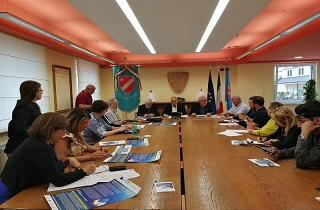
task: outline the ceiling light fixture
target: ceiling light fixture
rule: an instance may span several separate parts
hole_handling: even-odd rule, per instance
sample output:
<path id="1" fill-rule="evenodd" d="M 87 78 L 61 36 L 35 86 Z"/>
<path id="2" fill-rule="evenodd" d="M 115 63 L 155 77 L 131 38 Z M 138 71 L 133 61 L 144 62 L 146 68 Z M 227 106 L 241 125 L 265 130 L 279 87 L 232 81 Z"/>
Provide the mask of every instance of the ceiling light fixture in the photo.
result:
<path id="1" fill-rule="evenodd" d="M 300 59 L 304 57 L 301 56 L 300 56 L 293 57 L 296 59 Z"/>
<path id="2" fill-rule="evenodd" d="M 204 45 L 209 37 L 211 33 L 221 16 L 224 11 L 230 0 L 220 0 L 214 12 L 204 33 L 201 39 L 195 52 L 200 52 L 202 49 Z"/>
<path id="3" fill-rule="evenodd" d="M 286 30 L 280 33 L 274 37 L 263 43 L 259 45 L 252 50 L 250 50 L 234 59 L 238 60 L 263 47 L 269 44 L 282 37 L 283 37 L 304 26 L 319 18 L 320 16 L 320 12 L 319 12 L 314 15 L 298 23 Z"/>
<path id="4" fill-rule="evenodd" d="M 135 15 L 129 5 L 126 0 L 116 0 L 116 1 L 121 9 L 128 19 L 139 35 L 142 40 L 145 44 L 149 50 L 151 54 L 156 54 L 156 52 L 148 38 L 144 31 Z"/>
<path id="5" fill-rule="evenodd" d="M 2 18 L 28 29 L 37 33 L 45 36 L 60 42 L 64 43 L 64 44 L 72 47 L 92 56 L 96 57 L 102 60 L 106 61 L 110 63 L 115 64 L 115 62 L 111 60 L 104 58 L 103 57 L 99 55 L 89 51 L 74 44 L 69 41 L 50 33 L 43 30 L 31 24 L 24 21 L 19 18 L 4 12 L 0 12 L 0 18 Z"/>

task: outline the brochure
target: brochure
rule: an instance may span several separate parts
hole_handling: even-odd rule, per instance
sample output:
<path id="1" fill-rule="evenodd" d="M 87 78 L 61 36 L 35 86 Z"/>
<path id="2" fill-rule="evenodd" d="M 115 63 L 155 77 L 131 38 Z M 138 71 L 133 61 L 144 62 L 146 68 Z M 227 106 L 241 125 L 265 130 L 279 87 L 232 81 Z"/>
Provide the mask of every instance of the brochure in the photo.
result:
<path id="1" fill-rule="evenodd" d="M 124 140 L 120 140 L 116 141 L 111 141 L 103 142 L 99 142 L 99 146 L 108 146 L 117 145 L 126 144 L 126 141 Z"/>
<path id="2" fill-rule="evenodd" d="M 266 158 L 261 158 L 263 159 L 248 159 L 252 162 L 262 167 L 266 167 L 270 166 L 271 167 L 275 166 L 279 167 L 280 165 Z"/>
<path id="3" fill-rule="evenodd" d="M 159 183 L 154 183 L 154 185 L 157 193 L 158 192 L 171 192 L 175 191 L 174 187 L 172 182 L 157 182 Z"/>
<path id="4" fill-rule="evenodd" d="M 162 151 L 156 151 L 158 152 L 150 153 L 142 153 L 124 154 L 116 154 L 113 156 L 109 157 L 102 162 L 108 162 L 121 163 L 125 162 L 132 163 L 137 162 L 135 163 L 144 162 L 154 162 L 160 159 L 160 158 Z"/>
<path id="5" fill-rule="evenodd" d="M 149 146 L 148 138 L 146 138 L 142 140 L 127 140 L 127 145 L 138 146 Z"/>
<path id="6" fill-rule="evenodd" d="M 44 195 L 52 210 L 79 209 L 93 209 L 98 207 L 128 199 L 133 197 L 138 194 L 141 188 L 135 184 L 125 178 L 121 177 L 122 178 L 116 178 L 109 182 L 95 185 L 94 186 L 86 187 L 75 190 L 60 193 L 51 195 Z"/>

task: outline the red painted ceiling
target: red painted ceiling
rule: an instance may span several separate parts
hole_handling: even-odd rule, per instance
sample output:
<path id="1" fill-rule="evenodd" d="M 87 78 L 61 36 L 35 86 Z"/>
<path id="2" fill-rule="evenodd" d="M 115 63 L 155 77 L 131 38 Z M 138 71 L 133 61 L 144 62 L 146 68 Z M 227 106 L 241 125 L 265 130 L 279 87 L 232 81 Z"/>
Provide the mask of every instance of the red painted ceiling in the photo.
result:
<path id="1" fill-rule="evenodd" d="M 320 4 L 319 0 L 273 0 L 256 15 L 252 20 L 248 21 L 242 29 L 233 35 L 231 39 L 217 52 L 168 54 L 159 54 L 153 55 L 149 54 L 141 55 L 130 53 L 128 49 L 122 44 L 118 42 L 66 0 L 0 0 L 0 12 L 6 12 L 22 19 L 44 30 L 61 37 L 80 46 L 104 57 L 114 61 L 118 64 L 124 62 L 124 56 L 128 64 L 139 64 L 145 67 L 193 66 L 204 65 L 224 64 L 226 61 L 230 64 L 265 62 L 272 62 L 276 63 L 287 62 L 298 62 L 293 56 L 303 56 L 303 58 L 298 60 L 300 62 L 320 60 L 320 18 L 286 36 L 279 39 L 267 46 L 239 60 L 234 59 L 238 56 L 252 49 L 290 27 L 319 12 L 320 12 Z M 103 66 L 109 67 L 109 63 L 81 52 L 71 47 L 31 31 L 1 18 L 0 19 L 0 31 L 43 45 L 49 48 L 69 55 L 76 56 L 95 62 Z M 142 5 L 134 5 L 136 1 L 127 1 L 134 8 Z M 252 5 L 244 4 L 243 6 L 247 9 Z M 117 15 L 122 15 L 119 12 L 112 21 L 117 21 Z M 147 23 L 147 18 L 138 21 Z M 239 20 L 234 19 L 233 24 L 237 24 Z M 96 0 L 91 0 L 92 4 L 94 4 Z M 158 27 L 154 25 L 154 31 Z M 181 1 L 177 3 L 183 3 L 186 1 Z M 166 3 L 170 4 L 170 0 Z M 240 10 L 245 8 L 237 8 Z M 165 9 L 165 7 L 158 9 Z"/>

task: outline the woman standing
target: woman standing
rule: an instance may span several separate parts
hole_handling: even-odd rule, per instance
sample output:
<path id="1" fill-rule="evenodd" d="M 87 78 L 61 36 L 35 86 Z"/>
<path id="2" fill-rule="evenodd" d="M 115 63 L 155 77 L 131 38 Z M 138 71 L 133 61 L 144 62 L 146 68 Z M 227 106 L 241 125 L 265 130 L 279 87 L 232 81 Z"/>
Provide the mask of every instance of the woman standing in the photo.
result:
<path id="1" fill-rule="evenodd" d="M 69 156 L 73 156 L 80 162 L 92 160 L 98 158 L 106 158 L 108 154 L 106 152 L 109 150 L 102 148 L 95 147 L 90 145 L 86 143 L 82 136 L 81 132 L 87 128 L 91 117 L 89 113 L 85 109 L 79 108 L 75 108 L 69 112 L 66 117 L 70 123 L 70 132 L 64 138 L 59 141 L 55 143 L 54 147 L 57 154 L 59 160 L 64 160 Z M 90 152 L 90 154 L 84 154 L 84 152 Z"/>
<path id="2" fill-rule="evenodd" d="M 82 169 L 78 168 L 81 164 L 73 158 L 67 160 L 60 163 L 52 146 L 52 144 L 57 142 L 65 136 L 66 130 L 69 125 L 68 120 L 60 114 L 50 112 L 52 113 L 46 113 L 38 117 L 30 127 L 28 130 L 29 137 L 10 155 L 1 174 L 0 187 L 0 203 L 2 203 L 9 199 L 23 190 L 34 186 L 49 182 L 57 186 L 64 186 L 80 179 L 85 176 L 94 172 L 95 168 L 94 164 L 88 164 Z M 75 168 L 77 168 L 74 172 L 64 173 L 64 168 L 69 164 Z"/>
<path id="3" fill-rule="evenodd" d="M 35 102 L 41 99 L 43 93 L 43 89 L 41 88 L 41 84 L 35 81 L 29 80 L 23 82 L 20 86 L 20 98 L 17 103 L 12 113 L 12 119 L 9 123 L 8 128 L 8 136 L 9 138 L 5 148 L 4 152 L 9 155 L 28 137 L 27 131 L 26 131 L 28 127 L 30 127 L 34 120 L 40 115 L 41 115 L 41 111 L 39 105 Z"/>

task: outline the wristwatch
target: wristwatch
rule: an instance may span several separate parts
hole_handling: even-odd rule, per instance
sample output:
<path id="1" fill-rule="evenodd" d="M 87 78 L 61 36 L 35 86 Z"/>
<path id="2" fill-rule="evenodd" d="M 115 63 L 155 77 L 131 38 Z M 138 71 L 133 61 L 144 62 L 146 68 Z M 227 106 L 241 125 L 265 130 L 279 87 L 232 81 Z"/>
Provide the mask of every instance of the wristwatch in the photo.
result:
<path id="1" fill-rule="evenodd" d="M 305 137 L 301 135 L 299 135 L 298 138 L 298 140 L 307 140 L 307 137 Z"/>

